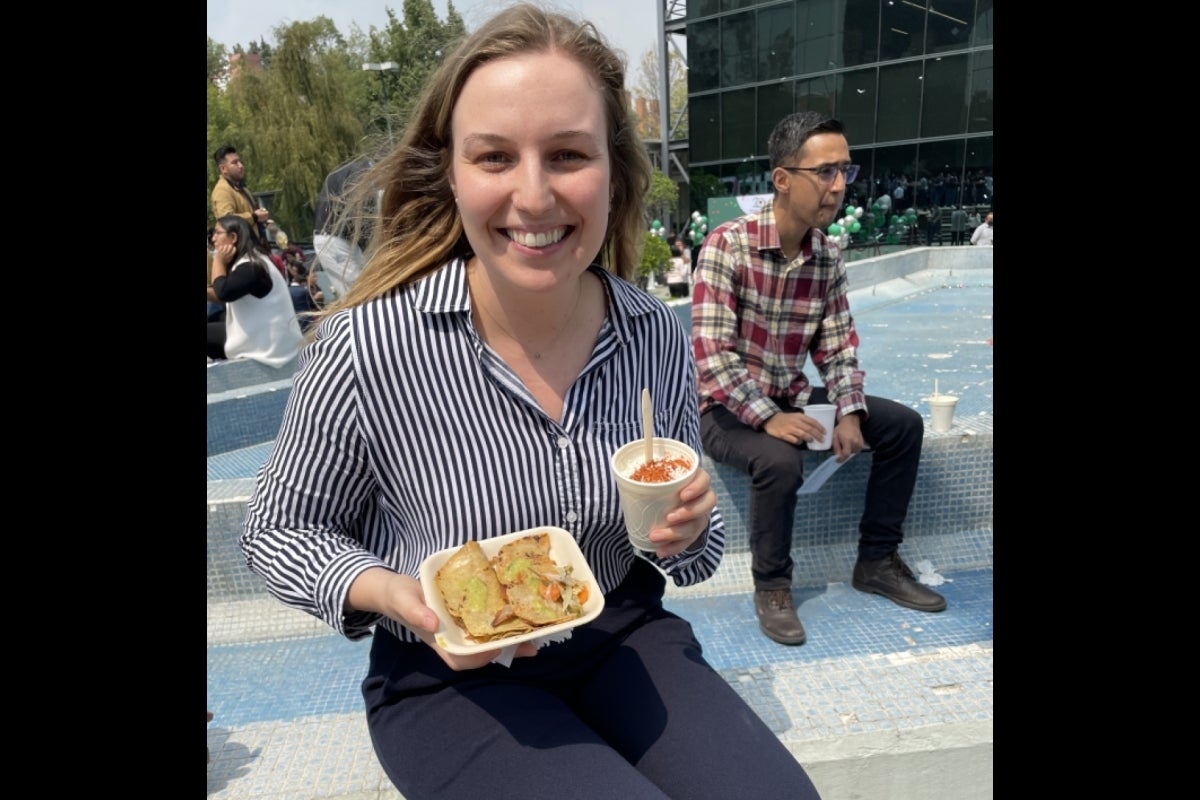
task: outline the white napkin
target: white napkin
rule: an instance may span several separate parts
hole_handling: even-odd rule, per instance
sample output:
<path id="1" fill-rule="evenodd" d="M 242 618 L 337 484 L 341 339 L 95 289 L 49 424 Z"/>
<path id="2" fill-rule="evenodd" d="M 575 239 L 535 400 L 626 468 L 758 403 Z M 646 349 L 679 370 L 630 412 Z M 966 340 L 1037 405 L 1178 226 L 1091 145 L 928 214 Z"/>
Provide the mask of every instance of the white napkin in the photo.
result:
<path id="1" fill-rule="evenodd" d="M 935 586 L 939 586 L 947 582 L 953 582 L 938 573 L 931 563 L 928 559 L 918 561 L 916 565 L 918 573 L 917 580 L 924 585 Z"/>
<path id="2" fill-rule="evenodd" d="M 532 644 L 539 649 L 548 644 L 566 641 L 572 634 L 572 629 L 568 629 L 555 634 L 551 634 L 533 639 L 528 642 Z M 498 655 L 494 657 L 491 663 L 496 663 L 506 667 L 510 667 L 518 645 L 510 645 L 501 649 Z"/>

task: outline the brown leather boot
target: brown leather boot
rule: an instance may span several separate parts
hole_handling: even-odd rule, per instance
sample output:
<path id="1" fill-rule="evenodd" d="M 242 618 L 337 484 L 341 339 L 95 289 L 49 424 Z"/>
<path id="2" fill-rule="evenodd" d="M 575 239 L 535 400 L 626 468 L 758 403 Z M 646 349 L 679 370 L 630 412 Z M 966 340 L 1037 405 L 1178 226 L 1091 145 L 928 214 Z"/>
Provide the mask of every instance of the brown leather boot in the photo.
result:
<path id="1" fill-rule="evenodd" d="M 800 645 L 806 641 L 806 634 L 795 609 L 790 589 L 755 590 L 755 606 L 761 630 L 770 638 L 776 642 L 787 645 Z"/>
<path id="2" fill-rule="evenodd" d="M 939 612 L 947 607 L 946 599 L 931 589 L 915 580 L 914 574 L 896 552 L 887 557 L 876 561 L 857 561 L 853 573 L 851 586 L 860 591 L 881 595 L 904 607 L 927 612 Z"/>

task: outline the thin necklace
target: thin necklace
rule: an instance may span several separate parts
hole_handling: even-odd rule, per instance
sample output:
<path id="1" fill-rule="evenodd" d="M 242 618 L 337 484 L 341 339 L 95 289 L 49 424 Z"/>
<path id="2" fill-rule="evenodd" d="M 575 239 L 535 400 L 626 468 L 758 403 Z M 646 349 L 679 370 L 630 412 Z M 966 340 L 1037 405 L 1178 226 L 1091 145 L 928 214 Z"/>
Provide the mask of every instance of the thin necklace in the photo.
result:
<path id="1" fill-rule="evenodd" d="M 530 352 L 526 344 L 516 336 L 492 314 L 484 303 L 479 303 L 479 306 L 490 319 L 515 343 L 536 360 L 540 360 L 544 354 L 540 351 Z M 559 335 L 566 325 L 575 314 L 581 302 L 583 287 L 583 282 L 581 277 L 575 303 L 568 314 L 555 329 L 550 345 L 556 344 L 559 340 Z"/>

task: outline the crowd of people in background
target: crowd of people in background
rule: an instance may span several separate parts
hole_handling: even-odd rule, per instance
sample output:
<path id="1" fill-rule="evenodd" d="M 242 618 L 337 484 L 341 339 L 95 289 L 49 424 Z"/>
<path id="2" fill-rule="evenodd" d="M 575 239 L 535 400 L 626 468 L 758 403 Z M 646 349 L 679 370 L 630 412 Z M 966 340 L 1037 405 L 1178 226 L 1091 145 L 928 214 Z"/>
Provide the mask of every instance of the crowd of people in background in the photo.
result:
<path id="1" fill-rule="evenodd" d="M 312 246 L 306 249 L 294 244 L 256 201 L 246 185 L 246 166 L 233 146 L 225 144 L 213 154 L 219 176 L 211 196 L 215 218 L 233 214 L 245 220 L 254 244 L 283 277 L 301 332 L 308 332 L 315 315 L 326 303 L 344 295 L 362 267 L 368 230 L 349 231 L 340 215 L 345 197 L 373 160 L 364 157 L 342 164 L 329 174 L 317 199 L 315 227 Z M 949 173 L 915 179 L 889 173 L 872 184 L 864 177 L 847 187 L 846 200 L 852 204 L 879 205 L 886 215 L 914 208 L 916 219 L 902 236 L 907 246 L 973 245 L 992 246 L 992 208 L 994 204 L 994 178 L 981 170 L 968 174 L 965 184 Z M 693 241 L 691 230 L 681 235 L 671 232 L 666 238 L 671 250 L 669 269 L 658 275 L 658 284 L 665 284 L 671 299 L 689 297 L 701 241 Z M 214 293 L 212 269 L 214 228 L 208 228 L 208 321 L 210 342 L 220 339 L 227 321 L 226 304 Z M 218 351 L 210 346 L 209 364 L 229 357 L 212 355 Z M 323 272 L 326 291 L 322 289 Z"/>
<path id="2" fill-rule="evenodd" d="M 326 300 L 318 275 L 328 261 L 330 276 L 336 272 L 332 265 L 343 262 L 352 249 L 349 245 L 341 248 L 338 236 L 314 236 L 314 243 L 322 244 L 327 252 L 303 248 L 290 240 L 248 190 L 245 180 L 246 166 L 233 146 L 225 144 L 212 155 L 219 174 L 210 199 L 217 224 L 207 229 L 207 310 L 208 364 L 236 358 L 247 358 L 274 366 L 289 363 Z M 344 190 L 346 167 L 332 172 L 318 199 L 318 232 L 334 222 L 331 209 L 337 204 L 331 193 Z M 337 272 L 343 290 L 352 279 L 347 268 Z M 247 325 L 254 327 L 257 341 L 247 341 Z M 281 298 L 286 294 L 292 313 L 287 315 Z M 280 361 L 280 353 L 293 353 L 286 359 Z M 355 171 L 361 170 L 361 162 L 354 162 Z M 277 273 L 282 281 L 276 281 L 271 273 Z M 214 258 L 219 264 L 214 274 Z"/>

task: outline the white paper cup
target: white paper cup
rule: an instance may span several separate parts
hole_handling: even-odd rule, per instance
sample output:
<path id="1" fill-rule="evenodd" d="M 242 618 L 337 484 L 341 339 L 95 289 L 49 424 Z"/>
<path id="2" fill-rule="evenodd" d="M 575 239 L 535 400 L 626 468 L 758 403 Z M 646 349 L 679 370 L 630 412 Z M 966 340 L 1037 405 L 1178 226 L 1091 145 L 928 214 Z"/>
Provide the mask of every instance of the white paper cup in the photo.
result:
<path id="1" fill-rule="evenodd" d="M 945 432 L 951 430 L 956 405 L 958 401 L 957 397 L 950 395 L 938 395 L 926 399 L 930 406 L 932 421 L 932 429 L 937 432 Z"/>
<path id="2" fill-rule="evenodd" d="M 646 461 L 645 439 L 639 439 L 622 446 L 611 456 L 610 465 L 617 484 L 621 507 L 630 541 L 636 549 L 653 552 L 658 546 L 647 537 L 653 528 L 664 526 L 667 513 L 680 505 L 679 493 L 694 477 L 699 467 L 700 459 L 697 453 L 684 442 L 656 436 L 653 440 L 653 455 L 655 459 L 670 457 L 687 459 L 691 466 L 667 482 L 647 483 L 633 480 L 630 476 Z"/>
<path id="3" fill-rule="evenodd" d="M 810 404 L 803 407 L 804 413 L 818 421 L 825 428 L 825 436 L 820 440 L 815 440 L 807 443 L 807 449 L 815 451 L 821 451 L 830 449 L 832 445 L 832 435 L 834 430 L 837 406 L 833 404 Z"/>

